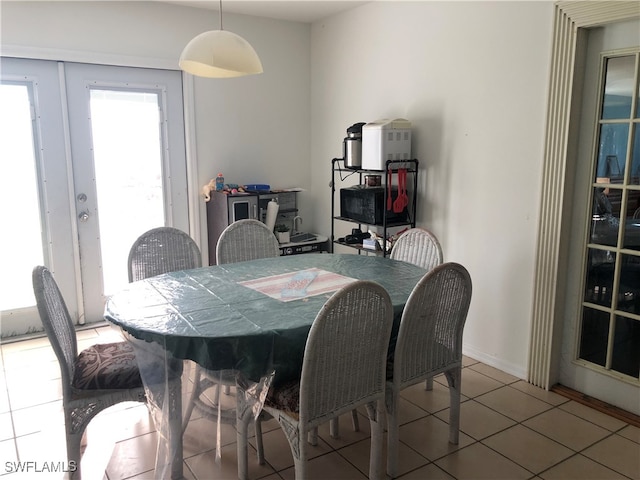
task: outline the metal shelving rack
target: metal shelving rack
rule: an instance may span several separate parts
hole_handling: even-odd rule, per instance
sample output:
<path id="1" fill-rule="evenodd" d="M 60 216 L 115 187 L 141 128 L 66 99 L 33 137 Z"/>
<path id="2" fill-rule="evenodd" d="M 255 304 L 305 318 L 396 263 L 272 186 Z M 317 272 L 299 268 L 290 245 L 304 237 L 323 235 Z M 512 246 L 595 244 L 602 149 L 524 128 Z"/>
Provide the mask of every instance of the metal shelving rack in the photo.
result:
<path id="1" fill-rule="evenodd" d="M 417 182 L 419 161 L 415 159 L 407 160 L 386 160 L 385 170 L 370 170 L 345 168 L 344 158 L 333 158 L 332 163 L 332 170 L 331 193 L 332 197 L 331 208 L 331 235 L 329 241 L 329 251 L 334 252 L 334 245 L 340 245 L 356 249 L 359 253 L 363 252 L 379 254 L 384 256 L 388 256 L 387 247 L 388 229 L 396 227 L 407 226 L 414 228 L 416 224 L 417 202 Z M 382 224 L 368 224 L 358 220 L 336 215 L 336 173 L 346 171 L 359 174 L 359 183 L 363 185 L 363 174 L 383 174 L 383 185 L 386 191 L 389 173 L 397 174 L 402 167 L 407 170 L 407 176 L 413 176 L 412 188 L 407 187 L 407 193 L 410 198 L 407 214 L 407 220 L 400 222 L 390 222 L 387 218 L 387 211 L 385 206 Z M 382 227 L 383 247 L 381 251 L 365 248 L 360 244 L 349 244 L 337 241 L 335 237 L 335 221 L 349 222 L 357 225 L 362 230 L 363 225 Z M 338 177 L 341 184 L 345 179 Z"/>

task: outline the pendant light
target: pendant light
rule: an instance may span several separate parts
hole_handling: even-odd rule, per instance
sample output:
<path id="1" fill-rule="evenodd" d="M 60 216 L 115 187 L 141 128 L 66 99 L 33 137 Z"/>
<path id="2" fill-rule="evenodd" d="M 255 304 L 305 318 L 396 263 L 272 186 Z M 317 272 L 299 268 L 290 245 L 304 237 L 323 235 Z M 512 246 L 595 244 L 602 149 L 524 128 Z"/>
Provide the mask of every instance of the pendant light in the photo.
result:
<path id="1" fill-rule="evenodd" d="M 222 0 L 220 0 L 219 14 L 220 24 L 220 29 L 202 33 L 195 37 L 186 45 L 179 59 L 179 65 L 181 69 L 196 76 L 212 78 L 228 78 L 262 73 L 263 69 L 260 59 L 251 45 L 244 39 L 238 35 L 222 29 Z"/>

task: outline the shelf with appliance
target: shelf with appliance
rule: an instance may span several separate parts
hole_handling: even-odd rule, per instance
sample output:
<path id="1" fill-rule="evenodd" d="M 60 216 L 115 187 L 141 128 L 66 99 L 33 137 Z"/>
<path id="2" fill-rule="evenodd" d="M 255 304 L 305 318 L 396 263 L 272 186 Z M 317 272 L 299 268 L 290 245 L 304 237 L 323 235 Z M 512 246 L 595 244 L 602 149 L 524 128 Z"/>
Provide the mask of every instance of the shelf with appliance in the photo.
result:
<path id="1" fill-rule="evenodd" d="M 331 235 L 329 241 L 331 253 L 336 245 L 346 246 L 364 252 L 379 254 L 384 256 L 388 256 L 387 246 L 390 230 L 399 227 L 414 228 L 416 224 L 417 202 L 417 182 L 419 161 L 415 159 L 405 160 L 386 160 L 384 170 L 375 170 L 347 167 L 344 158 L 333 158 L 332 163 Z M 382 228 L 382 249 L 363 246 L 368 226 Z M 343 222 L 358 225 L 357 229 L 352 229 L 352 234 L 336 240 L 336 222 Z M 353 174 L 358 175 L 359 184 L 338 188 Z M 358 230 L 362 232 L 362 236 L 358 234 Z"/>
<path id="2" fill-rule="evenodd" d="M 328 251 L 328 238 L 315 234 L 296 232 L 296 219 L 301 220 L 298 216 L 297 195 L 297 190 L 270 190 L 262 189 L 238 193 L 215 191 L 210 191 L 210 199 L 206 205 L 209 260 L 209 265 L 215 265 L 215 253 L 218 240 L 223 230 L 233 222 L 243 219 L 256 219 L 266 224 L 267 208 L 270 201 L 275 200 L 279 206 L 275 224 L 286 224 L 294 234 L 290 243 L 280 245 L 281 255 L 293 255 L 307 253 Z"/>

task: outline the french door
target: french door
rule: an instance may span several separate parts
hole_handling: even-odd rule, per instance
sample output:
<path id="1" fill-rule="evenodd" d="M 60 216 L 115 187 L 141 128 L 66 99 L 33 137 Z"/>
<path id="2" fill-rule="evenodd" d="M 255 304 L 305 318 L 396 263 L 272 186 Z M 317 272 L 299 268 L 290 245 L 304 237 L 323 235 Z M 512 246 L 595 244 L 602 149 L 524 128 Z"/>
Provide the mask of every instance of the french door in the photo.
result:
<path id="1" fill-rule="evenodd" d="M 568 276 L 562 351 L 560 366 L 560 383 L 580 392 L 636 414 L 640 414 L 640 359 L 638 347 L 640 336 L 640 315 L 638 299 L 640 293 L 638 223 L 633 214 L 640 205 L 640 150 L 640 110 L 639 103 L 640 47 L 637 43 L 638 21 L 634 20 L 592 29 L 587 34 L 584 67 L 585 78 L 582 97 L 576 169 L 572 176 L 574 188 Z"/>
<path id="2" fill-rule="evenodd" d="M 105 297 L 127 283 L 127 259 L 129 247 L 142 231 L 168 224 L 189 232 L 181 73 L 172 71 L 2 58 L 0 133 L 0 213 L 3 233 L 0 240 L 0 308 L 2 337 L 18 335 L 42 329 L 33 298 L 30 274 L 34 265 L 45 264 L 52 270 L 66 300 L 72 317 L 82 324 L 102 320 Z"/>

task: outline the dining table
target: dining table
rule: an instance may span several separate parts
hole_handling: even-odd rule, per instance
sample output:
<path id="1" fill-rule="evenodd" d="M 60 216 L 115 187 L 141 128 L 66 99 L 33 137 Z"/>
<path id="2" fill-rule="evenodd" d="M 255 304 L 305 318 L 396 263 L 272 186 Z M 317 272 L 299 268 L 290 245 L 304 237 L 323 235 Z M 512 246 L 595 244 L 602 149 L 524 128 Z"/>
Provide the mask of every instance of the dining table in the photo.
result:
<path id="1" fill-rule="evenodd" d="M 390 344 L 393 350 L 404 306 L 416 283 L 426 274 L 426 270 L 412 264 L 377 255 L 312 253 L 254 260 L 168 273 L 131 283 L 108 299 L 105 308 L 105 318 L 123 330 L 134 346 L 155 424 L 159 432 L 155 478 L 182 478 L 183 457 L 181 401 L 169 393 L 169 384 L 180 376 L 186 384 L 183 364 L 189 360 L 208 370 L 236 372 L 243 385 L 259 385 L 266 377 L 275 386 L 299 377 L 308 333 L 320 309 L 336 290 L 356 280 L 376 281 L 388 291 L 393 305 L 394 321 Z M 256 401 L 265 401 L 262 394 Z"/>

